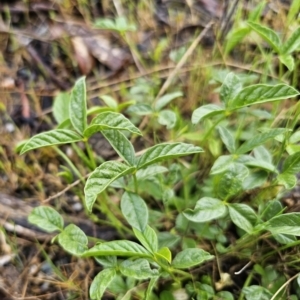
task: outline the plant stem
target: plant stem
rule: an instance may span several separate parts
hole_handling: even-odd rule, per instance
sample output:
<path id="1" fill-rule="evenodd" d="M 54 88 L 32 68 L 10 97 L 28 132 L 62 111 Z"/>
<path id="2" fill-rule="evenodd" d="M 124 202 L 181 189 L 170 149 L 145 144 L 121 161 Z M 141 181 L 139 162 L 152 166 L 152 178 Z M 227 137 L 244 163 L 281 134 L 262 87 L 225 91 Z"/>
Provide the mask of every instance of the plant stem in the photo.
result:
<path id="1" fill-rule="evenodd" d="M 86 141 L 85 140 L 86 151 L 87 149 L 88 156 L 90 160 L 91 165 L 93 170 L 96 169 L 97 165 L 94 157 L 93 152 L 88 142 Z"/>
<path id="2" fill-rule="evenodd" d="M 249 285 L 251 282 L 253 277 L 254 271 L 252 270 L 248 276 L 244 284 L 243 288 L 249 286 Z M 242 291 L 241 291 L 240 295 L 238 299 L 238 300 L 242 300 L 244 299 L 244 295 Z"/>
<path id="3" fill-rule="evenodd" d="M 72 170 L 83 183 L 85 182 L 84 178 L 80 173 L 79 171 L 73 163 L 67 156 L 64 152 L 61 151 L 58 147 L 54 146 L 53 147 L 58 154 L 63 158 L 70 167 Z"/>
<path id="4" fill-rule="evenodd" d="M 136 174 L 133 174 L 134 181 L 134 185 L 135 193 L 138 194 L 138 183 L 137 179 Z"/>

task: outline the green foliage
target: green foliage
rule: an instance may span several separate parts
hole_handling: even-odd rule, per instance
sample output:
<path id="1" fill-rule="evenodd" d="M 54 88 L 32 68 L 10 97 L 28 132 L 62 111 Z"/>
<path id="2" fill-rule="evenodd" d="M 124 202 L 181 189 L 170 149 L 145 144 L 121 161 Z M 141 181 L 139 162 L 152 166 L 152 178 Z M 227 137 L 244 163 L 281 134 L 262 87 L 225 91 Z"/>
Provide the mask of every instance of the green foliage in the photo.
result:
<path id="1" fill-rule="evenodd" d="M 90 286 L 90 299 L 101 299 L 107 290 L 129 298 L 132 290 L 142 299 L 158 299 L 156 295 L 160 280 L 173 281 L 172 288 L 167 288 L 159 294 L 160 299 L 175 299 L 176 288 L 194 299 L 234 299 L 233 294 L 223 289 L 231 282 L 222 272 L 218 284 L 223 287 L 219 290 L 208 276 L 198 280 L 188 269 L 196 270 L 207 262 L 214 264 L 216 256 L 234 253 L 249 260 L 261 235 L 286 247 L 295 242 L 300 230 L 300 213 L 286 213 L 278 199 L 278 186 L 283 190 L 293 188 L 297 182 L 296 175 L 300 169 L 300 153 L 296 146 L 300 139 L 299 133 L 292 128 L 266 125 L 256 126 L 260 121 L 252 121 L 268 115 L 251 106 L 296 97 L 300 92 L 286 84 L 267 85 L 257 84 L 244 87 L 242 77 L 229 72 L 225 77 L 220 88 L 220 105 L 208 104 L 195 109 L 192 115 L 193 129 L 202 131 L 199 146 L 183 142 L 179 133 L 174 129 L 179 120 L 174 110 L 164 108 L 178 97 L 183 96 L 181 92 L 166 94 L 149 105 L 128 102 L 128 114 L 155 116 L 159 123 L 176 132 L 181 139 L 170 142 L 158 143 L 136 154 L 130 135 L 143 136 L 134 118 L 127 118 L 119 112 L 123 108 L 110 96 L 101 97 L 109 109 L 97 108 L 87 110 L 85 78 L 81 78 L 77 81 L 69 97 L 63 94 L 56 99 L 54 114 L 60 127 L 34 136 L 21 147 L 21 153 L 47 146 L 84 142 L 88 155 L 82 153 L 92 170 L 85 183 L 83 202 L 88 213 L 101 209 L 122 235 L 124 239 L 105 242 L 101 241 L 91 245 L 88 238 L 80 228 L 71 223 L 65 227 L 62 217 L 52 208 L 44 206 L 34 208 L 29 217 L 30 222 L 47 232 L 60 231 L 55 238 L 63 249 L 73 255 L 83 258 L 92 257 L 103 267 Z M 118 155 L 119 159 L 104 162 L 98 165 L 87 143 L 90 137 L 97 132 L 101 133 Z M 298 48 L 298 40 L 294 33 L 284 47 L 278 36 L 268 29 L 250 21 L 249 26 L 267 40 L 276 51 L 289 55 Z M 261 286 L 251 285 L 245 286 L 242 291 L 245 299 L 268 299 L 276 292 L 267 290 L 269 282 L 265 281 Z M 206 155 L 210 151 L 214 153 L 206 180 L 200 183 L 189 174 L 201 170 L 196 154 Z M 107 21 L 100 26 L 120 31 L 129 30 L 123 23 L 111 23 Z M 231 227 L 235 227 L 235 243 L 230 242 L 226 233 Z M 260 276 L 274 276 L 269 271 L 256 267 Z M 69 99 L 69 108 L 62 113 L 63 106 L 60 99 Z M 201 249 L 206 238 L 215 248 Z M 244 122 L 232 126 L 234 117 Z M 110 202 L 111 193 L 119 200 L 114 203 Z M 276 273 L 276 282 L 282 283 L 283 278 Z M 252 200 L 250 195 L 254 188 L 258 190 Z M 176 186 L 183 186 L 183 192 L 177 190 Z M 164 221 L 170 231 L 164 231 Z M 116 211 L 115 215 L 109 209 L 113 206 Z M 220 151 L 215 151 L 214 145 L 218 145 Z M 94 115 L 90 123 L 88 115 Z M 184 156 L 189 156 L 189 160 L 182 160 Z M 171 164 L 174 159 L 181 162 Z M 251 121 L 245 120 L 251 115 Z M 202 148 L 207 148 L 206 154 Z M 154 208 L 160 206 L 160 211 Z"/>

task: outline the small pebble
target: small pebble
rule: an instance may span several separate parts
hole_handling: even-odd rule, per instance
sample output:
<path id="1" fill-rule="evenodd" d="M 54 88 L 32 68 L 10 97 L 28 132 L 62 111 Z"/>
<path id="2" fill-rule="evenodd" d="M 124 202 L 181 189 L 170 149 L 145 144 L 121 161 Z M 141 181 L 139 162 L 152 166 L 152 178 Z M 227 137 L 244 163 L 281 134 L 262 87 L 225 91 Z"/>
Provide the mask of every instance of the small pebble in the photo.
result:
<path id="1" fill-rule="evenodd" d="M 11 123 L 6 123 L 5 126 L 6 132 L 7 132 L 11 133 L 15 131 L 15 126 Z"/>
<path id="2" fill-rule="evenodd" d="M 72 209 L 77 212 L 81 211 L 83 208 L 82 204 L 80 202 L 76 202 L 78 203 L 74 203 L 72 206 Z"/>

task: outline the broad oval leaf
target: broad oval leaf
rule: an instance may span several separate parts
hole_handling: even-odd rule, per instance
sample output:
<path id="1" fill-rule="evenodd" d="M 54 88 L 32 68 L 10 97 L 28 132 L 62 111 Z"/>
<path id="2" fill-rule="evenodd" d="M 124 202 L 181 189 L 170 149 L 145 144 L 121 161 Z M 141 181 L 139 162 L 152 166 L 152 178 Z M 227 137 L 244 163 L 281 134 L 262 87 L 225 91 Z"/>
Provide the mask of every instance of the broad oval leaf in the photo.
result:
<path id="1" fill-rule="evenodd" d="M 144 168 L 149 165 L 153 164 L 157 162 L 169 159 L 188 155 L 203 152 L 203 149 L 197 146 L 191 145 L 193 144 L 179 143 L 163 143 L 157 145 L 150 148 L 139 158 L 138 163 L 138 169 Z"/>
<path id="2" fill-rule="evenodd" d="M 126 112 L 135 114 L 141 116 L 149 115 L 153 113 L 151 106 L 148 104 L 140 103 L 136 103 L 138 104 L 131 105 L 126 111 Z"/>
<path id="3" fill-rule="evenodd" d="M 268 163 L 272 163 L 272 157 L 269 151 L 263 146 L 259 146 L 255 148 L 254 147 L 253 151 L 255 158 L 259 160 L 262 160 Z"/>
<path id="4" fill-rule="evenodd" d="M 214 258 L 214 256 L 207 252 L 201 249 L 195 248 L 187 248 L 176 255 L 172 263 L 172 267 L 180 269 L 189 268 L 194 266 L 199 265 L 206 261 L 210 260 Z"/>
<path id="5" fill-rule="evenodd" d="M 113 108 L 113 109 L 117 109 L 118 105 L 117 101 L 112 97 L 108 95 L 103 95 L 99 98 L 104 101 L 107 106 Z"/>
<path id="6" fill-rule="evenodd" d="M 149 262 L 145 259 L 139 259 L 135 260 L 124 260 L 120 265 L 120 272 L 125 276 L 134 278 L 139 280 L 148 279 L 157 276 L 160 272 L 156 269 L 151 269 Z"/>
<path id="7" fill-rule="evenodd" d="M 254 285 L 250 285 L 252 286 L 247 286 L 242 289 L 242 293 L 246 296 L 246 300 L 251 300 L 255 299 L 264 300 L 268 300 L 272 299 L 273 294 L 266 288 L 262 286 Z"/>
<path id="8" fill-rule="evenodd" d="M 197 201 L 196 205 L 194 210 L 188 209 L 183 212 L 183 215 L 189 220 L 193 222 L 197 222 L 201 223 L 211 221 L 209 220 L 217 219 L 222 217 L 226 214 L 227 210 L 227 208 L 221 200 L 213 198 L 208 197 L 204 197 Z"/>
<path id="9" fill-rule="evenodd" d="M 121 210 L 128 223 L 134 228 L 142 232 L 144 231 L 147 225 L 148 221 L 148 209 L 146 204 L 144 200 L 138 195 L 134 193 L 129 192 L 125 192 L 122 197 L 121 200 Z"/>
<path id="10" fill-rule="evenodd" d="M 159 124 L 166 126 L 167 129 L 172 129 L 176 125 L 176 121 L 177 119 L 176 115 L 173 111 L 169 110 L 163 110 L 159 112 L 158 116 L 158 120 Z"/>
<path id="11" fill-rule="evenodd" d="M 247 167 L 240 163 L 232 162 L 227 168 L 225 172 L 217 175 L 214 179 L 214 189 L 216 194 L 218 198 L 223 199 L 227 199 L 238 194 L 243 188 L 243 183 L 245 179 L 248 175 L 249 171 Z"/>
<path id="12" fill-rule="evenodd" d="M 232 154 L 234 153 L 236 148 L 235 145 L 235 141 L 233 136 L 230 131 L 226 128 L 222 126 L 218 126 L 218 130 L 222 140 L 226 147 L 228 151 Z"/>
<path id="13" fill-rule="evenodd" d="M 281 42 L 279 37 L 276 32 L 269 28 L 261 25 L 260 24 L 249 21 L 248 23 L 251 28 L 261 36 L 264 40 L 268 42 L 277 53 L 280 53 L 281 47 Z"/>
<path id="14" fill-rule="evenodd" d="M 30 223 L 35 225 L 47 232 L 60 231 L 62 231 L 64 226 L 64 222 L 62 217 L 57 211 L 50 207 L 46 206 L 41 206 L 34 208 L 31 212 L 28 218 L 28 220 Z"/>
<path id="15" fill-rule="evenodd" d="M 95 169 L 88 178 L 86 182 L 84 190 L 85 194 L 85 205 L 90 212 L 98 194 L 104 191 L 112 182 L 121 177 L 133 172 L 135 169 L 135 167 L 130 167 L 120 162 L 113 161 L 109 161 L 104 163 Z"/>
<path id="16" fill-rule="evenodd" d="M 260 103 L 272 102 L 273 101 L 281 100 L 297 96 L 299 93 L 297 90 L 290 86 L 283 84 L 274 85 L 256 84 L 258 85 L 253 85 L 242 89 L 230 103 L 230 109 L 239 109 L 239 108 Z"/>
<path id="17" fill-rule="evenodd" d="M 288 40 L 284 42 L 282 53 L 286 54 L 290 54 L 296 50 L 300 47 L 300 27 L 298 27 L 293 33 Z"/>
<path id="18" fill-rule="evenodd" d="M 229 32 L 226 37 L 225 51 L 225 54 L 227 54 L 240 42 L 244 39 L 244 37 L 248 35 L 250 31 L 251 30 L 247 27 L 244 27 L 240 28 L 234 29 Z"/>
<path id="19" fill-rule="evenodd" d="M 167 261 L 169 263 L 173 262 L 172 261 L 172 254 L 169 248 L 167 247 L 163 247 L 159 249 L 155 254 L 156 259 L 163 260 L 163 261 Z"/>
<path id="20" fill-rule="evenodd" d="M 182 96 L 184 94 L 181 92 L 173 92 L 175 93 L 170 93 L 163 96 L 158 99 L 155 104 L 154 107 L 155 110 L 158 111 L 162 109 L 164 107 L 170 102 L 175 99 Z"/>
<path id="21" fill-rule="evenodd" d="M 70 116 L 70 119 L 73 126 L 80 134 L 84 134 L 83 133 L 87 126 L 87 117 L 86 96 L 86 88 L 85 77 L 80 77 L 76 82 L 73 88 L 71 93 L 70 104 L 69 112 Z"/>
<path id="22" fill-rule="evenodd" d="M 253 209 L 247 205 L 245 204 L 238 203 L 228 204 L 229 210 L 229 214 L 231 219 L 234 224 L 248 233 L 251 233 L 255 224 L 257 220 L 257 216 Z"/>
<path id="23" fill-rule="evenodd" d="M 121 157 L 126 161 L 129 165 L 134 166 L 136 161 L 135 154 L 135 152 L 133 146 L 123 133 L 117 130 L 104 130 L 103 129 L 102 134 L 104 136 L 114 149 L 119 155 Z"/>
<path id="24" fill-rule="evenodd" d="M 100 256 L 98 257 L 94 257 L 95 260 L 100 264 L 106 268 L 113 268 L 117 267 L 117 257 L 115 256 Z"/>
<path id="25" fill-rule="evenodd" d="M 286 66 L 289 70 L 289 71 L 293 71 L 294 70 L 295 62 L 293 56 L 288 54 L 282 54 L 284 55 L 280 55 L 279 58 L 280 62 Z"/>
<path id="26" fill-rule="evenodd" d="M 246 157 L 248 158 L 244 160 L 244 164 L 247 166 L 251 167 L 255 167 L 269 171 L 273 172 L 278 173 L 278 171 L 276 167 L 273 164 L 266 161 L 265 160 L 257 159 L 256 158 L 249 155 L 241 155 L 241 157 Z"/>
<path id="27" fill-rule="evenodd" d="M 285 234 L 297 236 L 300 236 L 300 213 L 289 213 L 277 216 L 276 216 L 270 220 L 267 224 L 267 225 L 266 229 L 272 232 L 272 234 Z"/>
<path id="28" fill-rule="evenodd" d="M 221 157 L 220 155 L 214 163 L 211 169 L 210 174 L 214 175 L 220 173 L 224 172 L 225 170 L 229 168 L 232 163 L 237 159 L 234 155 L 222 155 Z"/>
<path id="29" fill-rule="evenodd" d="M 123 115 L 119 113 L 113 112 L 104 112 L 102 113 L 101 113 L 93 119 L 91 123 L 85 131 L 84 134 L 85 137 L 89 137 L 96 132 L 109 129 L 120 130 L 124 130 L 140 135 L 142 135 L 139 129 L 131 123 L 132 122 Z"/>
<path id="30" fill-rule="evenodd" d="M 155 232 L 148 224 L 143 232 L 142 232 L 134 228 L 133 229 L 135 235 L 139 241 L 148 251 L 153 253 L 157 251 L 158 249 L 158 240 L 156 232 Z"/>
<path id="31" fill-rule="evenodd" d="M 107 242 L 99 244 L 98 244 L 93 247 L 85 252 L 83 256 L 85 257 L 94 256 L 105 256 L 110 255 L 117 256 L 140 257 L 152 257 L 150 253 L 145 248 L 138 244 L 134 242 L 125 240 L 118 240 L 116 241 Z"/>
<path id="32" fill-rule="evenodd" d="M 279 184 L 283 185 L 286 189 L 291 189 L 296 186 L 298 180 L 296 176 L 292 174 L 287 173 L 283 173 L 279 175 L 278 175 L 277 179 Z"/>
<path id="33" fill-rule="evenodd" d="M 230 101 L 228 100 L 234 99 L 238 92 L 242 89 L 242 85 L 240 80 L 239 79 L 234 73 L 230 72 L 225 78 L 220 90 L 220 96 L 222 101 L 226 104 Z"/>
<path id="34" fill-rule="evenodd" d="M 112 268 L 109 268 L 102 270 L 94 279 L 90 287 L 89 293 L 91 299 L 96 300 L 102 299 L 102 297 L 106 289 L 112 281 L 116 275 L 116 270 Z"/>
<path id="35" fill-rule="evenodd" d="M 53 112 L 54 117 L 58 124 L 60 124 L 69 119 L 69 112 L 70 94 L 66 92 L 60 92 L 55 98 L 54 100 L 52 112 Z"/>
<path id="36" fill-rule="evenodd" d="M 277 180 L 287 188 L 289 189 L 294 187 L 296 184 L 297 180 L 295 176 L 300 170 L 300 151 L 296 153 L 291 155 L 284 161 L 282 172 L 278 177 Z"/>
<path id="37" fill-rule="evenodd" d="M 250 190 L 255 188 L 260 187 L 266 182 L 269 175 L 268 172 L 267 172 L 263 170 L 259 170 L 257 171 L 251 172 L 245 179 L 242 184 L 243 190 Z"/>
<path id="38" fill-rule="evenodd" d="M 259 134 L 248 140 L 244 143 L 237 149 L 236 154 L 243 154 L 254 149 L 254 148 L 263 144 L 269 140 L 273 139 L 277 136 L 285 133 L 286 131 L 287 133 L 287 129 L 283 128 L 274 128 L 276 129 L 271 129 L 266 132 Z"/>
<path id="39" fill-rule="evenodd" d="M 164 173 L 168 171 L 168 168 L 167 168 L 163 166 L 153 165 L 143 169 L 141 169 L 136 172 L 136 176 L 138 180 L 140 180 L 149 179 L 149 178 L 158 174 Z"/>
<path id="40" fill-rule="evenodd" d="M 212 104 L 208 104 L 200 107 L 195 110 L 194 111 L 192 115 L 192 123 L 195 124 L 206 118 L 214 116 L 222 113 L 226 111 L 220 106 Z"/>
<path id="41" fill-rule="evenodd" d="M 88 248 L 87 246 L 88 242 L 88 240 L 85 234 L 80 228 L 73 224 L 69 224 L 58 236 L 58 241 L 61 246 L 68 252 L 74 255 L 78 255 L 79 256 L 83 254 Z"/>
<path id="42" fill-rule="evenodd" d="M 75 132 L 71 130 L 65 129 L 56 129 L 50 131 L 41 133 L 34 136 L 28 141 L 25 143 L 21 150 L 20 154 L 23 154 L 28 151 L 39 148 L 49 146 L 63 144 L 71 143 L 76 142 L 82 140 L 82 137 Z"/>

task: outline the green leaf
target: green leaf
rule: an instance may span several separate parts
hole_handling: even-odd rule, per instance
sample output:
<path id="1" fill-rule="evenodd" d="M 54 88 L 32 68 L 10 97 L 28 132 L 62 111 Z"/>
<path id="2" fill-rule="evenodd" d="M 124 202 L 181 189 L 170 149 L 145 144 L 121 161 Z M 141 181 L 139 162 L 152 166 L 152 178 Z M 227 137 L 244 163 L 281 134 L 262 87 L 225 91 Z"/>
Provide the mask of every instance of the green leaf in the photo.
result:
<path id="1" fill-rule="evenodd" d="M 140 280 L 152 278 L 157 276 L 159 272 L 157 269 L 151 269 L 149 262 L 145 259 L 138 259 L 133 261 L 131 260 L 124 260 L 120 265 L 120 272 L 125 276 L 134 278 Z"/>
<path id="2" fill-rule="evenodd" d="M 237 158 L 236 159 L 234 155 L 222 155 L 221 157 L 220 155 L 214 163 L 211 169 L 210 174 L 213 175 L 224 172 L 225 170 L 229 168 L 229 167 Z"/>
<path id="3" fill-rule="evenodd" d="M 254 147 L 253 151 L 255 158 L 259 159 L 257 160 L 262 160 L 268 163 L 272 163 L 272 157 L 269 151 L 263 146 L 259 146 L 255 148 Z"/>
<path id="4" fill-rule="evenodd" d="M 125 192 L 122 197 L 121 200 L 121 210 L 128 223 L 134 228 L 138 230 L 143 232 L 145 229 L 147 225 L 148 221 L 148 209 L 146 204 L 144 200 L 138 195 L 134 193 L 129 192 Z"/>
<path id="5" fill-rule="evenodd" d="M 115 19 L 115 21 L 117 28 L 120 32 L 131 31 L 136 31 L 137 27 L 133 24 L 128 23 L 128 21 L 124 16 L 120 16 Z"/>
<path id="6" fill-rule="evenodd" d="M 158 281 L 159 277 L 158 275 L 157 277 L 155 277 L 151 278 L 148 285 L 147 290 L 145 294 L 145 300 L 151 300 L 152 298 L 151 299 L 152 294 L 152 290 L 153 290 L 155 286 L 157 281 Z"/>
<path id="7" fill-rule="evenodd" d="M 251 286 L 245 287 L 242 289 L 242 293 L 246 296 L 246 300 L 251 300 L 255 299 L 264 300 L 269 300 L 271 299 L 273 295 L 272 294 L 269 290 L 262 286 L 253 285 Z"/>
<path id="8" fill-rule="evenodd" d="M 255 224 L 257 220 L 257 218 L 256 214 L 252 208 L 245 204 L 235 203 L 228 205 L 229 209 L 229 214 L 231 219 L 234 224 L 248 233 L 251 233 Z"/>
<path id="9" fill-rule="evenodd" d="M 76 82 L 73 88 L 71 93 L 70 104 L 69 112 L 70 116 L 70 119 L 73 126 L 80 134 L 84 134 L 83 133 L 87 126 L 87 117 L 86 96 L 86 88 L 85 77 L 80 77 Z"/>
<path id="10" fill-rule="evenodd" d="M 200 107 L 195 110 L 194 111 L 192 115 L 192 123 L 195 124 L 206 118 L 214 116 L 225 112 L 225 110 L 221 107 L 213 104 L 209 104 Z"/>
<path id="11" fill-rule="evenodd" d="M 148 104 L 140 103 L 136 103 L 138 104 L 132 105 L 127 109 L 128 114 L 129 113 L 132 113 L 141 116 L 149 115 L 153 113 L 151 106 Z"/>
<path id="12" fill-rule="evenodd" d="M 84 190 L 85 194 L 85 205 L 90 212 L 94 203 L 96 199 L 97 195 L 104 191 L 112 182 L 121 177 L 133 172 L 135 169 L 135 167 L 129 167 L 122 163 L 114 161 L 109 161 L 104 163 L 95 169 L 91 174 L 87 180 L 85 186 Z"/>
<path id="13" fill-rule="evenodd" d="M 155 253 L 155 257 L 159 259 L 162 259 L 168 262 L 169 263 L 173 262 L 172 261 L 172 254 L 169 248 L 167 247 L 163 247 L 160 249 Z"/>
<path id="14" fill-rule="evenodd" d="M 247 160 L 245 158 L 244 163 L 245 165 L 250 167 L 254 167 L 262 169 L 273 172 L 278 173 L 277 168 L 271 163 L 269 163 L 264 160 L 257 159 L 249 155 L 242 155 L 243 159 L 244 157 L 248 157 Z"/>
<path id="15" fill-rule="evenodd" d="M 299 49 L 300 45 L 300 27 L 298 27 L 293 33 L 288 40 L 285 41 L 283 46 L 282 53 L 285 54 L 290 54 L 294 52 L 295 50 Z"/>
<path id="16" fill-rule="evenodd" d="M 69 112 L 70 94 L 66 92 L 61 92 L 55 97 L 52 110 L 53 114 L 54 117 L 58 124 L 60 124 L 69 119 Z"/>
<path id="17" fill-rule="evenodd" d="M 227 199 L 231 197 L 231 196 L 235 196 L 241 191 L 243 187 L 243 183 L 246 177 L 248 176 L 249 172 L 248 168 L 243 165 L 244 164 L 234 162 L 229 165 L 225 172 L 216 176 L 214 180 L 214 188 L 216 191 L 216 195 L 221 199 Z"/>
<path id="18" fill-rule="evenodd" d="M 95 245 L 95 246 L 85 252 L 83 256 L 85 257 L 94 256 L 105 256 L 110 255 L 117 256 L 140 257 L 150 258 L 152 257 L 150 253 L 143 247 L 137 243 L 125 240 L 117 240 L 115 241 L 107 242 Z"/>
<path id="19" fill-rule="evenodd" d="M 234 296 L 232 295 L 233 294 L 227 291 L 220 291 L 222 292 L 218 292 L 216 295 L 216 299 L 223 300 L 234 300 Z"/>
<path id="20" fill-rule="evenodd" d="M 299 142 L 300 140 L 300 132 L 299 130 L 295 132 L 290 136 L 289 140 L 289 144 L 290 143 L 294 144 Z"/>
<path id="21" fill-rule="evenodd" d="M 167 172 L 168 170 L 166 167 L 154 165 L 150 165 L 152 166 L 148 166 L 147 168 L 138 170 L 136 174 L 137 179 L 140 180 L 148 179 L 155 175 Z"/>
<path id="22" fill-rule="evenodd" d="M 173 100 L 179 97 L 183 96 L 182 92 L 173 92 L 175 93 L 170 93 L 163 96 L 159 98 L 156 102 L 154 106 L 154 109 L 157 111 L 159 111 L 169 103 Z"/>
<path id="23" fill-rule="evenodd" d="M 278 242 L 281 244 L 286 245 L 288 245 L 297 241 L 297 239 L 294 235 L 284 234 L 273 234 L 273 238 Z"/>
<path id="24" fill-rule="evenodd" d="M 63 144 L 71 143 L 76 142 L 82 140 L 82 137 L 80 136 L 75 132 L 71 130 L 63 129 L 56 129 L 54 130 L 53 130 L 41 133 L 34 136 L 28 141 L 25 144 L 22 148 L 20 154 L 23 154 L 28 151 L 39 148 L 49 146 Z"/>
<path id="25" fill-rule="evenodd" d="M 298 180 L 296 176 L 292 174 L 286 173 L 282 174 L 280 174 L 277 178 L 279 184 L 283 185 L 286 189 L 291 189 L 296 186 Z"/>
<path id="26" fill-rule="evenodd" d="M 187 248 L 176 255 L 172 263 L 172 267 L 179 269 L 189 268 L 194 266 L 199 265 L 206 261 L 210 260 L 214 258 L 214 256 L 207 252 L 201 249 L 195 248 Z"/>
<path id="27" fill-rule="evenodd" d="M 105 104 L 109 107 L 114 108 L 112 109 L 116 109 L 118 108 L 118 104 L 116 100 L 110 96 L 106 95 L 103 95 L 99 98 L 104 101 Z"/>
<path id="28" fill-rule="evenodd" d="M 132 124 L 130 120 L 123 116 L 122 114 L 114 112 L 108 112 L 110 111 L 101 113 L 93 119 L 91 123 L 85 131 L 84 134 L 85 137 L 89 137 L 96 132 L 109 129 L 119 130 L 123 130 L 131 132 L 140 135 L 142 135 L 139 129 Z"/>
<path id="29" fill-rule="evenodd" d="M 101 132 L 103 135 L 118 154 L 121 157 L 126 161 L 129 165 L 134 166 L 136 161 L 134 148 L 130 141 L 129 141 L 123 133 L 117 130 L 104 130 Z"/>
<path id="30" fill-rule="evenodd" d="M 227 212 L 227 208 L 221 200 L 213 198 L 208 197 L 204 197 L 197 201 L 196 205 L 194 210 L 188 209 L 183 212 L 183 215 L 189 220 L 193 222 L 197 222 L 202 223 L 207 222 L 211 220 L 216 219 L 223 217 L 226 213 Z"/>
<path id="31" fill-rule="evenodd" d="M 177 118 L 175 113 L 173 111 L 169 110 L 163 110 L 159 112 L 158 116 L 158 120 L 159 124 L 163 125 L 167 127 L 167 129 L 171 129 L 175 127 Z"/>
<path id="32" fill-rule="evenodd" d="M 266 171 L 260 170 L 259 171 L 251 172 L 245 179 L 242 184 L 243 190 L 248 190 L 260 187 L 265 183 L 269 175 Z"/>
<path id="33" fill-rule="evenodd" d="M 228 33 L 227 37 L 226 38 L 225 53 L 227 54 L 233 49 L 234 49 L 237 44 L 243 40 L 246 35 L 250 32 L 250 30 L 249 28 L 241 27 L 243 28 L 238 28 Z"/>
<path id="34" fill-rule="evenodd" d="M 139 241 L 148 251 L 153 253 L 157 251 L 158 249 L 158 239 L 155 231 L 154 231 L 148 224 L 143 232 L 142 232 L 134 228 L 133 227 L 133 231 L 135 235 Z"/>
<path id="35" fill-rule="evenodd" d="M 293 71 L 294 69 L 295 64 L 293 56 L 288 54 L 282 54 L 284 55 L 280 55 L 279 58 L 282 64 L 283 64 L 290 70 L 288 71 Z"/>
<path id="36" fill-rule="evenodd" d="M 46 206 L 41 206 L 34 208 L 31 212 L 28 218 L 28 220 L 30 223 L 35 225 L 47 232 L 60 231 L 62 231 L 64 226 L 64 222 L 62 217 L 57 211 L 50 207 Z"/>
<path id="37" fill-rule="evenodd" d="M 218 126 L 218 128 L 217 128 L 221 137 L 221 138 L 227 149 L 230 153 L 234 153 L 236 148 L 235 145 L 235 141 L 233 136 L 230 131 L 225 128 L 226 127 Z"/>
<path id="38" fill-rule="evenodd" d="M 273 139 L 277 136 L 285 133 L 286 131 L 287 133 L 287 129 L 283 128 L 274 128 L 276 129 L 271 129 L 266 132 L 256 135 L 252 138 L 243 143 L 238 149 L 237 148 L 236 154 L 243 154 L 252 150 L 256 147 L 261 145 L 272 139 Z"/>
<path id="39" fill-rule="evenodd" d="M 165 231 L 167 232 L 158 232 L 158 240 L 159 248 L 163 248 L 167 247 L 170 248 L 174 248 L 182 238 L 179 235 L 172 233 Z"/>
<path id="40" fill-rule="evenodd" d="M 280 39 L 276 32 L 269 28 L 261 25 L 260 24 L 249 21 L 248 24 L 253 30 L 257 33 L 266 41 L 272 46 L 273 50 L 277 52 L 278 53 L 280 53 L 281 47 L 282 47 Z"/>
<path id="41" fill-rule="evenodd" d="M 139 158 L 138 163 L 138 169 L 144 168 L 149 165 L 153 164 L 157 162 L 173 158 L 175 158 L 192 154 L 199 153 L 203 152 L 202 148 L 195 146 L 191 144 L 181 143 L 163 143 L 154 146 L 150 148 Z"/>
<path id="42" fill-rule="evenodd" d="M 237 76 L 234 73 L 230 72 L 225 78 L 220 90 L 220 96 L 221 100 L 225 103 L 225 105 L 231 100 L 235 98 L 235 97 L 242 88 L 242 86 L 241 82 Z"/>
<path id="43" fill-rule="evenodd" d="M 58 241 L 61 246 L 68 252 L 74 255 L 78 255 L 79 256 L 83 254 L 88 248 L 87 246 L 88 242 L 88 240 L 85 234 L 80 228 L 73 224 L 69 224 L 58 236 Z"/>
<path id="44" fill-rule="evenodd" d="M 299 171 L 300 173 L 300 151 L 296 153 L 291 155 L 284 161 L 282 172 L 277 178 L 277 179 L 281 185 L 282 184 L 288 189 L 292 188 L 296 185 L 297 181 L 296 177 L 295 176 Z"/>
<path id="45" fill-rule="evenodd" d="M 259 3 L 256 4 L 255 7 L 253 7 L 249 13 L 249 21 L 251 21 L 255 22 L 260 19 L 262 13 L 266 5 L 266 0 L 264 0 Z"/>
<path id="46" fill-rule="evenodd" d="M 90 287 L 89 293 L 91 299 L 95 299 L 97 300 L 102 299 L 102 297 L 106 289 L 112 281 L 116 275 L 116 273 L 115 269 L 109 268 L 102 270 L 94 279 Z"/>
<path id="47" fill-rule="evenodd" d="M 287 24 L 291 24 L 292 20 L 296 17 L 295 16 L 299 15 L 300 7 L 300 0 L 293 0 L 291 3 L 287 18 Z"/>
<path id="48" fill-rule="evenodd" d="M 99 257 L 94 257 L 95 260 L 100 264 L 106 268 L 113 268 L 117 267 L 117 257 L 115 256 L 101 256 Z"/>
<path id="49" fill-rule="evenodd" d="M 284 84 L 280 84 L 272 86 L 271 85 L 257 84 L 243 88 L 229 104 L 231 109 L 238 109 L 247 106 L 262 103 L 270 102 L 295 97 L 300 93 L 294 88 Z"/>
<path id="50" fill-rule="evenodd" d="M 270 220 L 267 224 L 267 225 L 266 229 L 272 232 L 272 234 L 276 235 L 277 234 L 286 234 L 291 235 L 300 236 L 300 213 L 289 213 L 285 214 L 276 216 Z"/>

